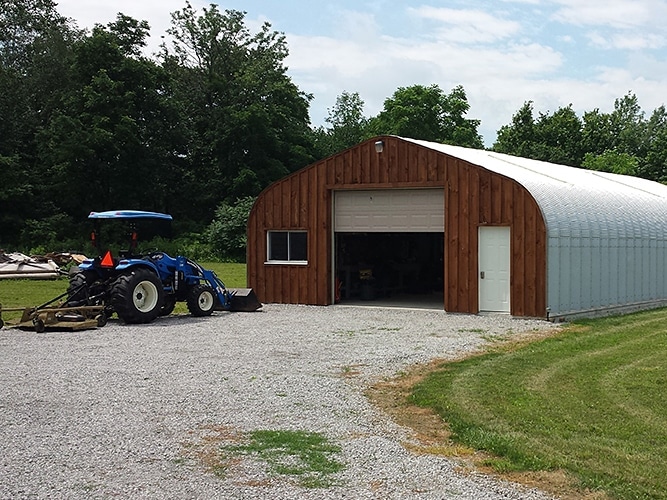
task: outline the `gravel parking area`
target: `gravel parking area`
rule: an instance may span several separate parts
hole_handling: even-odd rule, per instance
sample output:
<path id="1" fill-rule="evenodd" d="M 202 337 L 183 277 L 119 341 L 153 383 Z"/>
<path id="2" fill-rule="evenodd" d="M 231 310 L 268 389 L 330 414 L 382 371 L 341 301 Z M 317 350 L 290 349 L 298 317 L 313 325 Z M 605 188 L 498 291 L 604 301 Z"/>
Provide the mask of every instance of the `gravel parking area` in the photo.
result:
<path id="1" fill-rule="evenodd" d="M 411 431 L 397 425 L 364 398 L 364 390 L 372 383 L 393 376 L 415 364 L 453 356 L 478 348 L 495 336 L 556 327 L 547 322 L 498 316 L 451 315 L 441 311 L 388 309 L 337 306 L 323 307 L 268 305 L 259 313 L 216 313 L 210 317 L 170 316 L 149 325 L 125 325 L 113 320 L 104 328 L 79 332 L 48 332 L 41 334 L 10 329 L 0 329 L 0 498 L 296 499 L 462 499 L 547 499 L 547 495 L 480 474 L 460 472 L 456 462 L 439 456 L 415 454 L 402 445 L 411 439 Z M 223 474 L 216 474 L 206 466 L 206 453 L 214 451 L 219 438 L 257 429 L 303 430 L 321 433 L 341 447 L 340 458 L 347 467 L 336 476 L 335 485 L 324 489 L 306 489 L 281 476 L 270 475 L 262 463 L 240 459 Z"/>

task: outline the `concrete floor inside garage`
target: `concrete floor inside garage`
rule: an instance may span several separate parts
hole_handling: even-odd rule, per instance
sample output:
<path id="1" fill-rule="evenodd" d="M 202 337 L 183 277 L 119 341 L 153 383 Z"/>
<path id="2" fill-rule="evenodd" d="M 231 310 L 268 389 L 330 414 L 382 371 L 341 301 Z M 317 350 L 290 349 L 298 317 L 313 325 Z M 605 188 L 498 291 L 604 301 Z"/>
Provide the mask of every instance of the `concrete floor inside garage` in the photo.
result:
<path id="1" fill-rule="evenodd" d="M 443 293 L 434 292 L 430 294 L 402 294 L 389 297 L 378 298 L 371 300 L 363 300 L 358 298 L 341 301 L 339 305 L 348 306 L 379 307 L 396 308 L 413 309 L 436 310 L 444 310 L 444 298 Z"/>

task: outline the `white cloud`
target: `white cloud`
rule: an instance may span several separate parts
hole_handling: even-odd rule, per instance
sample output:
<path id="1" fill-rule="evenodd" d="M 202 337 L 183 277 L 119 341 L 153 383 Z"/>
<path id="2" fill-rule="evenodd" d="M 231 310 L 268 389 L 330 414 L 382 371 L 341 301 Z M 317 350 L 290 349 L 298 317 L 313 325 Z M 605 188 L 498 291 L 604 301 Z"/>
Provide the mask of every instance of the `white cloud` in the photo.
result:
<path id="1" fill-rule="evenodd" d="M 533 43 L 509 43 L 502 47 L 486 46 L 480 48 L 443 42 L 383 37 L 370 47 L 348 40 L 341 42 L 337 39 L 324 37 L 298 37 L 288 34 L 290 45 L 290 73 L 301 88 L 316 95 L 311 110 L 314 125 L 322 124 L 327 111 L 343 90 L 358 92 L 366 104 L 365 114 L 372 117 L 381 110 L 385 99 L 401 86 L 436 83 L 446 92 L 460 83 L 465 88 L 471 107 L 468 117 L 482 120 L 480 130 L 488 146 L 492 144 L 500 127 L 510 122 L 512 116 L 526 100 L 534 100 L 536 112 L 552 112 L 571 103 L 579 115 L 596 108 L 611 112 L 615 99 L 634 91 L 645 109 L 651 110 L 663 103 L 667 64 L 663 64 L 661 74 L 652 79 L 640 76 L 655 65 L 655 60 L 646 60 L 642 66 L 632 70 L 603 66 L 591 69 L 591 77 L 579 79 L 561 74 L 564 64 L 564 56 L 549 46 Z"/>
<path id="2" fill-rule="evenodd" d="M 601 49 L 610 50 L 616 49 L 633 51 L 661 49 L 667 45 L 667 39 L 663 34 L 641 33 L 629 33 L 625 32 L 604 34 L 598 31 L 588 33 L 587 37 L 593 45 Z"/>
<path id="3" fill-rule="evenodd" d="M 542 2 L 542 0 L 501 0 L 502 2 L 512 4 L 521 4 L 536 5 L 540 5 Z"/>
<path id="4" fill-rule="evenodd" d="M 326 37 L 306 37 L 295 35 L 287 35 L 290 53 L 287 59 L 287 65 L 293 72 L 306 73 L 322 71 L 333 72 L 344 78 L 355 78 L 362 77 L 367 73 L 386 63 L 386 59 L 377 51 L 369 51 L 367 46 L 352 40 L 343 40 Z"/>
<path id="5" fill-rule="evenodd" d="M 575 26 L 587 27 L 591 26 L 597 28 L 587 36 L 594 47 L 607 50 L 616 49 L 627 51 L 654 50 L 664 48 L 667 44 L 667 39 L 664 34 L 664 19 L 667 15 L 667 3 L 663 0 L 637 0 L 633 1 L 623 0 L 554 0 L 559 7 L 554 15 L 554 19 Z"/>
<path id="6" fill-rule="evenodd" d="M 151 35 L 146 52 L 149 54 L 157 52 L 163 36 L 171 23 L 171 13 L 182 9 L 185 5 L 185 0 L 117 0 L 113 1 L 91 0 L 58 0 L 57 10 L 61 15 L 74 19 L 80 28 L 91 28 L 96 24 L 105 25 L 115 20 L 119 12 L 139 20 L 147 20 L 151 27 Z M 192 7 L 197 8 L 205 6 L 208 2 L 201 0 L 191 0 Z"/>
<path id="7" fill-rule="evenodd" d="M 464 10 L 426 6 L 415 8 L 409 8 L 408 13 L 418 18 L 437 22 L 440 26 L 436 35 L 438 39 L 448 41 L 460 43 L 488 43 L 507 38 L 517 33 L 520 29 L 520 24 L 514 21 L 508 20 L 493 16 L 482 10 Z"/>
<path id="8" fill-rule="evenodd" d="M 651 22 L 652 17 L 657 14 L 654 9 L 659 2 L 636 0 L 555 0 L 556 4 L 560 6 L 555 14 L 555 18 L 561 21 L 579 26 L 591 25 L 600 26 L 610 26 L 616 28 L 629 28 L 644 25 Z"/>
<path id="9" fill-rule="evenodd" d="M 379 37 L 379 27 L 374 16 L 369 13 L 346 10 L 342 10 L 338 14 L 334 22 L 339 39 L 362 41 L 366 43 L 371 43 Z"/>
<path id="10" fill-rule="evenodd" d="M 358 92 L 366 104 L 365 114 L 372 116 L 381 111 L 385 99 L 393 94 L 398 87 L 419 84 L 438 84 L 446 93 L 460 83 L 465 89 L 471 104 L 469 118 L 482 119 L 484 132 L 488 143 L 494 139 L 497 128 L 507 122 L 524 101 L 532 98 L 542 87 L 542 82 L 536 83 L 532 79 L 552 74 L 563 65 L 562 56 L 551 48 L 534 43 L 522 44 L 513 43 L 503 47 L 486 46 L 477 48 L 439 41 L 411 40 L 383 36 L 370 45 L 350 40 L 341 41 L 331 37 L 304 37 L 287 34 L 291 52 L 287 62 L 291 74 L 301 89 L 317 96 L 310 107 L 314 125 L 322 124 L 337 96 L 344 91 Z"/>

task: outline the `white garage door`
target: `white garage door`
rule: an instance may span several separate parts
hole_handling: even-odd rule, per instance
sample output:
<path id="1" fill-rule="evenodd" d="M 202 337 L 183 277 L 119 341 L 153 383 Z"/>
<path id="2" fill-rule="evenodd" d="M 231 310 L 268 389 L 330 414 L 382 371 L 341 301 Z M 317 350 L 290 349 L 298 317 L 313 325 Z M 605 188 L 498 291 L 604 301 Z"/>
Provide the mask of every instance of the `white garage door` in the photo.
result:
<path id="1" fill-rule="evenodd" d="M 444 189 L 393 189 L 389 190 L 368 190 L 336 191 L 334 199 L 334 231 L 339 232 L 444 232 Z"/>

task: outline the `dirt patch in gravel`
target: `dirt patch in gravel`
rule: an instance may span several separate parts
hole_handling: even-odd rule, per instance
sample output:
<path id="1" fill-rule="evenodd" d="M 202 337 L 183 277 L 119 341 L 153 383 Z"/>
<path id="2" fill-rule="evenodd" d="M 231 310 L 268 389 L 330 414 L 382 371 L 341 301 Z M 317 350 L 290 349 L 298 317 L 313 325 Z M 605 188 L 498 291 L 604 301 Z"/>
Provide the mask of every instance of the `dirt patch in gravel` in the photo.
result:
<path id="1" fill-rule="evenodd" d="M 432 410 L 413 405 L 408 401 L 412 388 L 431 373 L 440 369 L 443 364 L 454 360 L 436 359 L 427 364 L 416 366 L 394 379 L 378 383 L 367 390 L 367 396 L 372 403 L 387 413 L 397 423 L 414 431 L 413 441 L 402 443 L 406 448 L 417 454 L 433 454 L 447 457 L 460 462 L 460 472 L 480 472 L 498 477 L 505 480 L 541 490 L 564 500 L 610 500 L 609 496 L 602 492 L 578 489 L 576 479 L 564 471 L 535 471 L 499 473 L 485 464 L 492 457 L 487 453 L 472 449 L 452 440 L 448 424 Z M 558 329 L 522 335 L 493 345 L 489 349 L 512 350 L 531 342 L 556 334 Z M 475 356 L 478 352 L 468 354 L 464 357 Z"/>

